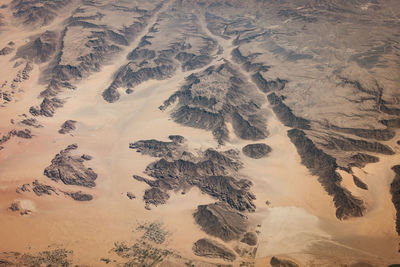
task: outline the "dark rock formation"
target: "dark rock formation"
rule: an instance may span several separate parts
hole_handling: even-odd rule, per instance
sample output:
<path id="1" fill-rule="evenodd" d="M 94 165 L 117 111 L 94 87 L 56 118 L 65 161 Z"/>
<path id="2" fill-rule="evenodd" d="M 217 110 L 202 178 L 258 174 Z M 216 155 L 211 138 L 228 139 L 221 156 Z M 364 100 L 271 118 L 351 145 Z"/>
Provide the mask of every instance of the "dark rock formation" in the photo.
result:
<path id="1" fill-rule="evenodd" d="M 234 252 L 228 248 L 221 244 L 213 240 L 203 238 L 195 242 L 192 249 L 195 255 L 205 257 L 214 258 L 218 258 L 229 261 L 232 261 L 236 259 L 236 256 Z"/>
<path id="2" fill-rule="evenodd" d="M 234 239 L 238 239 L 247 229 L 247 217 L 238 212 L 230 207 L 230 206 L 223 202 L 217 202 L 213 204 L 203 205 L 198 206 L 197 210 L 193 215 L 195 219 L 196 223 L 200 225 L 203 231 L 210 235 L 218 237 L 225 241 L 229 241 Z"/>
<path id="3" fill-rule="evenodd" d="M 368 185 L 364 183 L 361 179 L 354 175 L 353 176 L 353 180 L 355 185 L 360 188 L 366 190 L 368 190 Z"/>
<path id="4" fill-rule="evenodd" d="M 58 194 L 55 187 L 48 185 L 40 183 L 39 182 L 38 180 L 34 180 L 36 181 L 32 182 L 32 189 L 34 193 L 38 196 L 46 195 L 50 195 L 54 193 L 57 195 L 59 195 Z"/>
<path id="5" fill-rule="evenodd" d="M 371 129 L 351 128 L 343 128 L 335 126 L 330 126 L 330 128 L 336 131 L 344 133 L 352 134 L 357 136 L 360 137 L 368 139 L 374 139 L 382 141 L 387 141 L 391 139 L 395 136 L 395 131 L 394 131 L 390 129 Z"/>
<path id="6" fill-rule="evenodd" d="M 379 121 L 386 126 L 388 127 L 395 128 L 400 128 L 400 118 L 395 118 L 397 119 L 383 120 Z"/>
<path id="7" fill-rule="evenodd" d="M 231 122 L 235 133 L 238 137 L 248 140 L 259 140 L 265 138 L 269 134 L 266 128 L 266 120 L 263 115 L 260 108 L 264 100 L 258 96 L 256 88 L 246 81 L 246 79 L 228 62 L 219 65 L 212 66 L 201 72 L 192 74 L 185 78 L 185 84 L 167 100 L 163 104 L 159 109 L 164 110 L 174 102 L 178 102 L 172 111 L 171 116 L 176 122 L 186 126 L 204 129 L 210 131 L 221 145 L 228 139 L 229 134 L 226 123 Z"/>
<path id="8" fill-rule="evenodd" d="M 37 116 L 41 115 L 47 117 L 52 117 L 54 114 L 56 109 L 62 107 L 64 103 L 65 102 L 55 97 L 51 98 L 46 98 L 48 97 L 44 98 L 40 105 L 40 107 L 32 107 L 28 110 L 33 116 Z"/>
<path id="9" fill-rule="evenodd" d="M 253 126 L 246 120 L 237 112 L 234 112 L 232 116 L 232 125 L 236 135 L 241 138 L 245 140 L 258 140 L 266 138 L 267 136 L 263 131 L 258 128 Z"/>
<path id="10" fill-rule="evenodd" d="M 131 192 L 127 192 L 126 195 L 130 200 L 134 199 L 137 197 Z"/>
<path id="11" fill-rule="evenodd" d="M 0 266 L 9 266 L 7 265 L 2 265 L 2 262 L 5 262 L 11 266 L 55 266 L 66 267 L 73 266 L 71 257 L 74 252 L 64 249 L 54 249 L 56 250 L 41 251 L 36 254 L 23 253 L 15 252 L 0 252 Z"/>
<path id="12" fill-rule="evenodd" d="M 13 16 L 21 20 L 23 24 L 31 26 L 42 26 L 47 25 L 53 21 L 57 16 L 60 9 L 68 5 L 72 0 L 59 1 L 45 0 L 38 1 L 20 0 L 13 0 L 11 3 L 11 8 L 14 12 L 13 11 Z"/>
<path id="13" fill-rule="evenodd" d="M 69 133 L 74 130 L 76 129 L 75 123 L 76 125 L 77 121 L 73 120 L 68 120 L 66 121 L 62 124 L 61 128 L 58 132 L 61 134 L 65 134 Z"/>
<path id="14" fill-rule="evenodd" d="M 0 50 L 0 56 L 2 56 L 10 54 L 15 50 L 13 47 L 9 47 L 7 46 L 3 48 Z"/>
<path id="15" fill-rule="evenodd" d="M 93 196 L 89 194 L 83 193 L 82 191 L 78 191 L 76 192 L 62 192 L 67 196 L 68 196 L 77 201 L 89 201 L 93 199 Z"/>
<path id="16" fill-rule="evenodd" d="M 253 232 L 247 232 L 240 241 L 241 242 L 246 244 L 250 246 L 254 246 L 256 245 L 258 240 L 257 235 Z"/>
<path id="17" fill-rule="evenodd" d="M 272 93 L 267 96 L 267 97 L 270 104 L 271 105 L 274 112 L 277 117 L 284 125 L 289 127 L 302 129 L 306 130 L 310 129 L 310 122 L 307 120 L 303 118 L 295 116 L 290 108 L 283 103 L 282 99 L 275 94 L 276 93 Z"/>
<path id="18" fill-rule="evenodd" d="M 400 165 L 396 165 L 391 168 L 395 172 L 395 176 L 390 186 L 390 192 L 392 196 L 392 201 L 396 210 L 396 230 L 399 235 L 400 235 Z"/>
<path id="19" fill-rule="evenodd" d="M 61 180 L 64 184 L 69 185 L 75 185 L 87 187 L 95 187 L 95 181 L 97 178 L 97 174 L 90 168 L 85 167 L 83 163 L 85 161 L 79 156 L 75 156 L 71 155 L 71 151 L 76 149 L 79 147 L 76 145 L 70 145 L 55 156 L 50 165 L 44 171 L 44 175 L 55 181 Z"/>
<path id="20" fill-rule="evenodd" d="M 268 81 L 258 72 L 254 74 L 251 76 L 252 80 L 263 93 L 268 93 L 272 91 L 280 91 L 284 89 L 286 84 L 289 81 L 285 80 L 282 80 L 278 78 L 276 80 L 272 80 Z"/>
<path id="21" fill-rule="evenodd" d="M 272 257 L 270 261 L 271 266 L 274 267 L 299 267 L 299 265 L 293 262 L 293 261 L 281 259 L 276 257 Z"/>
<path id="22" fill-rule="evenodd" d="M 40 123 L 34 118 L 28 118 L 30 119 L 25 119 L 21 121 L 21 123 L 26 125 L 29 126 L 36 128 L 41 128 L 44 126 L 40 125 Z"/>
<path id="23" fill-rule="evenodd" d="M 167 142 L 155 140 L 156 139 L 152 139 L 150 140 L 140 140 L 134 143 L 129 143 L 129 148 L 134 149 L 136 149 L 136 152 L 139 152 L 143 154 L 152 156 L 153 157 L 162 157 L 175 158 L 179 155 L 173 155 L 179 153 L 178 151 L 177 151 L 180 146 L 176 141 Z"/>
<path id="24" fill-rule="evenodd" d="M 393 155 L 396 153 L 388 146 L 377 142 L 362 140 L 354 139 L 346 137 L 338 138 L 334 137 L 330 137 L 326 144 L 323 145 L 329 149 L 337 149 L 345 151 L 363 151 L 383 154 L 386 155 Z"/>
<path id="25" fill-rule="evenodd" d="M 362 153 L 359 153 L 352 155 L 350 158 L 352 162 L 348 165 L 353 166 L 355 166 L 361 168 L 365 167 L 367 163 L 375 163 L 379 161 L 379 159 L 378 157 L 367 154 Z"/>
<path id="26" fill-rule="evenodd" d="M 251 158 L 257 159 L 262 158 L 266 156 L 272 151 L 271 147 L 263 143 L 258 143 L 254 144 L 249 144 L 243 147 L 242 150 L 243 154 Z"/>
<path id="27" fill-rule="evenodd" d="M 146 174 L 156 179 L 152 180 L 140 176 L 134 175 L 133 178 L 139 181 L 147 183 L 151 188 L 145 191 L 144 199 L 147 205 L 152 204 L 156 205 L 160 204 L 164 204 L 169 197 L 167 191 L 185 191 L 194 186 L 198 187 L 201 191 L 221 201 L 225 202 L 233 208 L 242 211 L 246 210 L 251 211 L 255 211 L 255 205 L 252 203 L 255 197 L 249 190 L 252 184 L 249 180 L 234 178 L 242 165 L 238 160 L 238 153 L 230 150 L 221 152 L 211 149 L 206 150 L 197 157 L 188 152 L 186 152 L 176 143 L 168 148 L 172 149 L 165 156 L 156 149 L 160 148 L 162 152 L 165 147 L 165 143 L 173 143 L 150 140 L 140 141 L 140 148 L 145 144 L 151 144 L 151 155 L 162 156 L 161 159 L 148 165 L 146 169 Z M 178 153 L 177 151 L 183 151 Z"/>
<path id="28" fill-rule="evenodd" d="M 350 191 L 344 188 L 340 185 L 342 178 L 336 171 L 338 167 L 335 158 L 327 154 L 320 149 L 316 147 L 314 143 L 306 136 L 304 132 L 298 129 L 293 129 L 288 131 L 288 135 L 290 139 L 295 146 L 301 158 L 303 164 L 310 170 L 313 175 L 317 175 L 319 177 L 319 181 L 325 189 L 328 194 L 333 196 L 333 200 L 336 208 L 336 216 L 340 219 L 345 219 L 349 217 L 358 217 L 362 216 L 365 209 L 363 201 L 353 196 Z"/>
<path id="29" fill-rule="evenodd" d="M 23 46 L 18 49 L 16 55 L 19 58 L 24 58 L 33 61 L 37 63 L 43 63 L 48 61 L 52 58 L 56 51 L 58 43 L 58 36 L 55 32 L 47 31 L 39 36 L 33 38 L 30 42 Z"/>

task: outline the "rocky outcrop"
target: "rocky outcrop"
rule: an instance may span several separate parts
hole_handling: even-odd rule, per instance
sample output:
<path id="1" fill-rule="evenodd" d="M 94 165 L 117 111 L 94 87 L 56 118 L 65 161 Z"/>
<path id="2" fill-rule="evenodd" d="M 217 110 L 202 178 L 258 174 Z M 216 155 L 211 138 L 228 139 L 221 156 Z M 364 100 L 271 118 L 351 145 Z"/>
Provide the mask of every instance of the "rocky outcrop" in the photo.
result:
<path id="1" fill-rule="evenodd" d="M 353 177 L 354 184 L 358 187 L 365 190 L 368 190 L 368 185 L 364 183 L 361 179 L 354 175 L 352 175 Z"/>
<path id="2" fill-rule="evenodd" d="M 77 191 L 75 192 L 62 192 L 67 196 L 68 196 L 77 201 L 91 201 L 93 198 L 93 196 L 89 194 L 84 193 L 81 191 Z"/>
<path id="3" fill-rule="evenodd" d="M 295 128 L 307 130 L 311 128 L 310 126 L 310 122 L 303 118 L 295 116 L 292 111 L 288 106 L 283 103 L 282 98 L 278 96 L 274 93 L 270 93 L 267 97 L 270 104 L 271 105 L 274 112 L 277 117 L 285 126 Z"/>
<path id="4" fill-rule="evenodd" d="M 330 137 L 324 145 L 327 149 L 338 149 L 344 151 L 362 151 L 369 152 L 378 153 L 386 155 L 394 155 L 395 153 L 389 146 L 382 144 L 378 142 L 355 139 L 347 137 L 335 138 L 337 137 Z"/>
<path id="5" fill-rule="evenodd" d="M 58 13 L 62 8 L 66 6 L 72 2 L 72 0 L 59 1 L 45 0 L 36 1 L 22 0 L 13 0 L 10 6 L 13 11 L 13 16 L 19 19 L 24 25 L 35 26 L 44 26 L 49 24 L 57 17 Z"/>
<path id="6" fill-rule="evenodd" d="M 391 168 L 395 172 L 395 176 L 390 186 L 390 192 L 392 196 L 392 201 L 396 210 L 396 230 L 399 235 L 400 235 L 400 165 L 396 165 Z"/>
<path id="7" fill-rule="evenodd" d="M 250 246 L 254 246 L 256 245 L 258 241 L 258 237 L 257 237 L 256 233 L 252 232 L 247 232 L 240 241 L 241 242 L 246 244 Z"/>
<path id="8" fill-rule="evenodd" d="M 87 168 L 84 164 L 84 160 L 81 156 L 77 156 L 71 155 L 71 151 L 75 150 L 79 147 L 75 144 L 70 145 L 65 149 L 60 151 L 51 162 L 51 165 L 47 167 L 44 171 L 44 175 L 53 180 L 57 182 L 60 180 L 67 185 L 75 185 L 87 187 L 92 187 L 96 186 L 95 181 L 97 179 L 97 175 L 91 168 Z"/>
<path id="9" fill-rule="evenodd" d="M 130 200 L 134 199 L 137 197 L 131 192 L 127 192 L 126 195 Z"/>
<path id="10" fill-rule="evenodd" d="M 251 158 L 255 159 L 259 159 L 265 157 L 272 151 L 271 147 L 263 143 L 258 143 L 254 144 L 249 144 L 243 147 L 242 150 L 243 154 Z"/>
<path id="11" fill-rule="evenodd" d="M 336 208 L 336 216 L 340 219 L 345 219 L 351 217 L 359 217 L 363 215 L 365 208 L 363 201 L 353 196 L 350 191 L 344 188 L 340 185 L 342 178 L 336 171 L 338 167 L 335 158 L 327 154 L 320 149 L 316 147 L 314 143 L 306 136 L 304 132 L 298 129 L 293 129 L 288 131 L 288 135 L 293 144 L 295 145 L 302 162 L 311 172 L 314 175 L 319 177 L 319 181 L 329 195 L 333 196 L 333 200 Z"/>
<path id="12" fill-rule="evenodd" d="M 257 72 L 251 76 L 252 80 L 263 93 L 268 93 L 272 91 L 280 91 L 284 89 L 286 84 L 288 81 L 277 78 L 276 80 L 272 80 L 268 81 L 262 76 L 260 72 Z"/>
<path id="13" fill-rule="evenodd" d="M 366 166 L 366 164 L 371 163 L 375 163 L 379 161 L 379 159 L 378 157 L 363 153 L 358 153 L 353 155 L 350 157 L 351 163 L 348 165 L 353 166 L 355 166 L 359 168 L 362 168 Z"/>
<path id="14" fill-rule="evenodd" d="M 171 116 L 176 122 L 186 126 L 203 129 L 211 131 L 217 141 L 222 145 L 229 137 L 229 132 L 227 128 L 227 123 L 231 122 L 235 134 L 239 137 L 246 140 L 257 140 L 264 139 L 269 134 L 266 128 L 266 120 L 260 107 L 264 101 L 257 91 L 228 61 L 219 65 L 212 66 L 201 72 L 192 74 L 185 78 L 185 83 L 179 90 L 169 97 L 159 109 L 164 110 L 174 103 L 178 102 L 171 112 Z"/>
<path id="15" fill-rule="evenodd" d="M 51 98 L 44 98 L 40 105 L 40 107 L 30 107 L 29 111 L 33 116 L 37 116 L 41 115 L 47 117 L 52 117 L 54 114 L 56 109 L 62 107 L 63 107 L 64 101 L 59 99 L 55 97 Z"/>
<path id="16" fill-rule="evenodd" d="M 379 140 L 382 141 L 387 141 L 395 137 L 395 131 L 394 131 L 390 129 L 371 129 L 351 128 L 345 128 L 334 126 L 330 126 L 331 129 L 340 132 L 354 135 L 362 138 Z"/>
<path id="17" fill-rule="evenodd" d="M 276 257 L 272 257 L 270 261 L 271 266 L 274 267 L 299 267 L 299 265 L 292 261 L 285 259 L 278 258 Z"/>
<path id="18" fill-rule="evenodd" d="M 50 195 L 54 194 L 58 195 L 57 189 L 55 187 L 45 184 L 41 183 L 37 180 L 36 180 L 31 183 L 33 184 L 24 184 L 21 186 L 17 187 L 16 192 L 18 193 L 31 192 L 31 190 L 38 196 L 46 195 Z"/>
<path id="19" fill-rule="evenodd" d="M 242 234 L 246 232 L 248 226 L 247 217 L 243 215 L 236 210 L 232 209 L 230 206 L 223 202 L 217 202 L 213 204 L 203 205 L 198 206 L 196 211 L 193 215 L 195 219 L 196 223 L 200 225 L 203 231 L 210 235 L 217 237 L 225 241 L 231 241 L 229 240 L 239 239 Z"/>
<path id="20" fill-rule="evenodd" d="M 234 252 L 228 248 L 221 244 L 213 240 L 204 238 L 199 240 L 195 242 L 192 249 L 195 255 L 203 257 L 213 258 L 217 258 L 229 261 L 232 261 L 236 259 L 236 256 Z"/>
<path id="21" fill-rule="evenodd" d="M 58 132 L 61 134 L 65 134 L 69 133 L 74 130 L 76 129 L 75 123 L 76 125 L 77 121 L 73 120 L 68 120 L 66 121 L 61 125 L 61 129 Z"/>
<path id="22" fill-rule="evenodd" d="M 157 152 L 156 148 L 160 148 L 163 151 L 167 142 L 162 142 L 151 140 L 141 140 L 136 147 L 146 147 L 151 144 L 151 154 L 162 158 L 148 165 L 146 169 L 145 173 L 155 179 L 149 179 L 136 175 L 132 177 L 139 181 L 147 183 L 151 188 L 145 191 L 144 199 L 147 206 L 163 204 L 169 199 L 168 191 L 180 191 L 184 192 L 193 187 L 197 187 L 203 192 L 223 202 L 227 203 L 230 207 L 240 211 L 255 211 L 255 206 L 253 202 L 255 196 L 249 191 L 252 184 L 248 179 L 238 179 L 238 170 L 242 168 L 242 164 L 238 159 L 238 152 L 230 150 L 221 152 L 211 149 L 202 152 L 196 157 L 189 152 L 184 151 L 180 144 L 175 143 L 169 147 L 172 150 L 164 157 L 165 153 Z"/>
<path id="23" fill-rule="evenodd" d="M 47 31 L 38 36 L 32 37 L 32 40 L 23 46 L 17 49 L 16 57 L 21 58 L 27 59 L 36 63 L 43 63 L 49 61 L 54 55 L 57 49 L 58 41 L 58 34 L 52 31 Z"/>
<path id="24" fill-rule="evenodd" d="M 145 155 L 149 155 L 153 157 L 175 158 L 179 158 L 183 152 L 180 148 L 180 144 L 184 141 L 184 137 L 177 135 L 169 136 L 170 142 L 166 142 L 160 141 L 154 139 L 148 140 L 140 140 L 136 142 L 129 145 L 129 148 L 134 149 L 139 152 Z"/>

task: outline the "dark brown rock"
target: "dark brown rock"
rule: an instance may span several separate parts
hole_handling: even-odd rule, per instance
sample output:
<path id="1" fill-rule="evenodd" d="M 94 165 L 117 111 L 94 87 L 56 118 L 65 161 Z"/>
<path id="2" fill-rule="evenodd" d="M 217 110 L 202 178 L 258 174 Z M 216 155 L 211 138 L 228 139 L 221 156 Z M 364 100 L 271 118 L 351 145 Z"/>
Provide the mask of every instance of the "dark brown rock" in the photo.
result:
<path id="1" fill-rule="evenodd" d="M 62 124 L 61 128 L 58 132 L 61 134 L 65 134 L 69 133 L 74 130 L 76 129 L 75 123 L 76 125 L 77 121 L 73 120 L 68 120 L 66 121 Z"/>
<path id="2" fill-rule="evenodd" d="M 250 246 L 255 246 L 257 243 L 258 239 L 256 233 L 252 232 L 247 232 L 240 241 L 241 242 L 246 244 Z"/>
<path id="3" fill-rule="evenodd" d="M 390 186 L 390 192 L 392 196 L 392 201 L 396 210 L 396 230 L 399 235 L 400 235 L 400 165 L 396 165 L 391 168 L 395 172 L 395 176 Z"/>
<path id="4" fill-rule="evenodd" d="M 300 266 L 292 261 L 284 259 L 280 259 L 276 257 L 272 257 L 270 261 L 271 266 L 274 267 L 298 267 Z"/>
<path id="5" fill-rule="evenodd" d="M 258 159 L 265 157 L 272 151 L 271 147 L 263 143 L 257 143 L 255 144 L 249 144 L 243 147 L 242 150 L 243 154 L 251 158 Z"/>
<path id="6" fill-rule="evenodd" d="M 62 192 L 66 195 L 77 201 L 91 201 L 93 198 L 93 196 L 89 194 L 83 193 L 82 191 L 79 191 L 75 192 Z"/>
<path id="7" fill-rule="evenodd" d="M 247 229 L 247 223 L 248 225 L 247 217 L 232 208 L 224 202 L 218 202 L 213 204 L 203 205 L 198 206 L 197 210 L 193 215 L 195 219 L 196 223 L 200 225 L 203 231 L 210 235 L 220 238 L 225 241 L 229 241 L 234 239 L 238 239 Z"/>
<path id="8" fill-rule="evenodd" d="M 364 183 L 361 179 L 354 175 L 353 176 L 353 180 L 355 185 L 360 188 L 366 190 L 368 190 L 368 185 Z"/>
<path id="9" fill-rule="evenodd" d="M 84 160 L 79 156 L 75 156 L 71 155 L 71 151 L 77 149 L 78 146 L 74 144 L 69 146 L 58 154 L 55 157 L 52 161 L 50 166 L 47 167 L 44 171 L 44 175 L 55 181 L 61 180 L 64 184 L 69 185 L 75 185 L 87 187 L 92 187 L 96 186 L 95 181 L 97 178 L 97 174 L 90 168 L 85 167 L 83 163 Z"/>
<path id="10" fill-rule="evenodd" d="M 298 129 L 293 129 L 288 131 L 288 135 L 291 141 L 295 145 L 303 164 L 310 170 L 313 175 L 317 175 L 319 178 L 318 180 L 325 189 L 328 194 L 333 196 L 333 200 L 336 208 L 336 217 L 340 219 L 345 219 L 349 217 L 359 217 L 363 215 L 365 208 L 363 201 L 353 196 L 350 191 L 340 186 L 340 182 L 343 178 L 336 171 L 338 167 L 336 159 L 326 153 L 320 149 L 308 138 L 304 132 Z"/>
<path id="11" fill-rule="evenodd" d="M 234 252 L 228 248 L 221 244 L 213 240 L 203 238 L 195 242 L 192 249 L 195 255 L 204 257 L 213 258 L 218 258 L 229 261 L 232 261 L 236 259 L 236 256 Z"/>

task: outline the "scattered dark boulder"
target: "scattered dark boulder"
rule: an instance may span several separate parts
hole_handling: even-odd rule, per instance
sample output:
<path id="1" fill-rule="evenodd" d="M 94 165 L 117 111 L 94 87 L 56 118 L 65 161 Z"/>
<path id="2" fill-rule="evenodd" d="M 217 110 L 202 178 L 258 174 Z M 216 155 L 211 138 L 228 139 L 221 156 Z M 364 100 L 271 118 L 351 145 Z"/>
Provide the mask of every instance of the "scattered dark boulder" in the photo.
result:
<path id="1" fill-rule="evenodd" d="M 192 249 L 195 255 L 204 257 L 213 258 L 218 258 L 229 261 L 232 261 L 236 259 L 236 256 L 234 252 L 228 248 L 221 244 L 213 240 L 208 239 L 204 238 L 199 240 L 195 242 Z"/>
<path id="2" fill-rule="evenodd" d="M 68 120 L 66 121 L 62 124 L 61 128 L 58 132 L 61 134 L 65 134 L 69 133 L 74 130 L 76 129 L 75 123 L 76 125 L 77 121 L 73 120 Z"/>
<path id="3" fill-rule="evenodd" d="M 247 217 L 243 215 L 236 210 L 232 209 L 230 206 L 223 202 L 217 202 L 213 204 L 203 205 L 198 206 L 197 210 L 193 215 L 195 219 L 196 223 L 200 225 L 203 231 L 210 235 L 220 238 L 225 241 L 229 241 L 234 239 L 238 239 L 247 229 Z"/>
<path id="4" fill-rule="evenodd" d="M 152 187 L 154 188 L 148 189 L 146 190 L 144 194 L 143 199 L 144 200 L 146 204 L 146 208 L 149 209 L 149 205 L 151 204 L 152 205 L 157 206 L 161 204 L 165 204 L 167 200 L 168 200 L 170 196 L 165 192 L 161 190 L 161 189 L 157 187 Z"/>
<path id="5" fill-rule="evenodd" d="M 246 244 L 250 246 L 255 246 L 257 243 L 258 239 L 256 233 L 252 232 L 247 232 L 240 241 L 241 242 Z"/>
<path id="6" fill-rule="evenodd" d="M 271 266 L 274 267 L 298 267 L 300 266 L 292 261 L 284 259 L 280 259 L 276 257 L 272 257 L 270 261 Z"/>
<path id="7" fill-rule="evenodd" d="M 55 157 L 51 162 L 51 165 L 47 167 L 44 171 L 44 175 L 55 181 L 61 180 L 64 184 L 69 185 L 75 185 L 87 187 L 92 187 L 96 186 L 95 181 L 97 178 L 97 174 L 90 168 L 85 167 L 83 163 L 85 161 L 79 156 L 75 156 L 71 155 L 71 151 L 76 149 L 79 147 L 74 144 L 67 147 L 67 148 L 61 151 Z"/>
<path id="8" fill-rule="evenodd" d="M 85 154 L 84 154 L 80 157 L 83 159 L 87 161 L 91 160 L 92 158 L 92 156 Z"/>
<path id="9" fill-rule="evenodd" d="M 136 196 L 131 192 L 127 192 L 126 194 L 129 199 L 131 200 L 136 198 Z"/>
<path id="10" fill-rule="evenodd" d="M 34 118 L 28 118 L 30 119 L 25 119 L 21 121 L 21 123 L 26 125 L 29 126 L 36 128 L 42 128 L 43 126 L 39 124 L 39 122 Z"/>
<path id="11" fill-rule="evenodd" d="M 10 54 L 14 51 L 14 48 L 13 47 L 9 47 L 7 46 L 3 48 L 0 50 L 0 56 L 2 56 Z"/>
<path id="12" fill-rule="evenodd" d="M 258 159 L 262 158 L 266 156 L 272 151 L 271 147 L 263 143 L 259 143 L 255 144 L 249 144 L 243 147 L 242 150 L 243 154 L 251 158 Z"/>

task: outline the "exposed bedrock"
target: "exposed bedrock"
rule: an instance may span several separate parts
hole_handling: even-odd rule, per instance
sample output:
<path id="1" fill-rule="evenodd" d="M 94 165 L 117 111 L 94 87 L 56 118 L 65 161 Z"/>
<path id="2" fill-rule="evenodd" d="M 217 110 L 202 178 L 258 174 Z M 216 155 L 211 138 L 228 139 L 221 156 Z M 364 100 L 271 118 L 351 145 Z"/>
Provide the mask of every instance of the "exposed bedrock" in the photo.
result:
<path id="1" fill-rule="evenodd" d="M 31 26 L 44 26 L 49 24 L 57 17 L 58 13 L 62 8 L 66 6 L 72 2 L 72 0 L 55 1 L 49 0 L 34 1 L 20 0 L 13 0 L 10 6 L 13 11 L 13 16 L 21 20 L 23 24 Z"/>
<path id="2" fill-rule="evenodd" d="M 250 246 L 254 246 L 256 245 L 258 241 L 258 237 L 257 237 L 256 233 L 252 232 L 247 232 L 240 241 L 241 242 L 246 244 Z"/>
<path id="3" fill-rule="evenodd" d="M 311 128 L 310 126 L 310 122 L 304 118 L 298 117 L 294 115 L 291 109 L 283 103 L 282 99 L 274 93 L 270 93 L 267 97 L 270 104 L 271 105 L 274 112 L 277 117 L 285 126 L 289 127 L 302 129 L 307 130 Z"/>
<path id="4" fill-rule="evenodd" d="M 301 158 L 302 163 L 310 170 L 312 174 L 319 177 L 319 181 L 329 195 L 333 196 L 333 200 L 336 208 L 336 217 L 339 219 L 345 219 L 351 217 L 359 217 L 363 215 L 365 208 L 363 201 L 353 196 L 350 191 L 344 188 L 340 185 L 342 178 L 336 171 L 338 167 L 336 159 L 322 151 L 321 149 L 317 148 L 313 142 L 305 134 L 302 130 L 296 129 L 288 130 L 288 135 L 291 141 L 295 146 Z"/>
<path id="5" fill-rule="evenodd" d="M 151 188 L 145 191 L 144 198 L 146 205 L 155 205 L 164 204 L 169 198 L 168 191 L 180 191 L 184 192 L 194 186 L 199 188 L 203 192 L 223 202 L 227 203 L 230 207 L 240 211 L 255 211 L 255 206 L 253 202 L 255 196 L 249 191 L 252 184 L 248 179 L 239 178 L 238 171 L 242 168 L 242 164 L 238 159 L 238 152 L 233 150 L 223 151 L 222 152 L 211 149 L 201 152 L 196 157 L 191 153 L 184 150 L 181 143 L 175 141 L 169 142 L 165 142 L 153 140 L 142 140 L 135 143 L 131 144 L 131 148 L 137 149 L 141 153 L 150 155 L 162 158 L 146 166 L 145 173 L 155 179 L 148 179 L 134 174 L 133 178 L 139 181 L 147 183 Z M 175 140 L 176 136 L 170 136 L 170 140 Z M 180 142 L 181 137 L 177 135 Z"/>
<path id="6" fill-rule="evenodd" d="M 236 210 L 232 209 L 230 206 L 223 202 L 217 202 L 213 204 L 203 205 L 198 206 L 197 210 L 193 215 L 195 219 L 196 223 L 200 225 L 203 231 L 210 235 L 220 238 L 224 241 L 228 241 L 241 238 L 242 234 L 246 232 L 247 228 L 247 217 L 243 215 Z"/>
<path id="7" fill-rule="evenodd" d="M 365 167 L 367 163 L 374 163 L 379 162 L 379 158 L 378 157 L 363 153 L 359 153 L 352 155 L 350 158 L 352 162 L 351 164 L 350 162 L 350 166 L 353 166 L 361 168 Z"/>
<path id="8" fill-rule="evenodd" d="M 395 176 L 390 186 L 390 192 L 392 196 L 392 201 L 396 210 L 396 230 L 399 235 L 400 235 L 400 165 L 396 165 L 391 168 L 395 172 Z"/>
<path id="9" fill-rule="evenodd" d="M 257 57 L 260 54 L 254 53 L 256 54 L 251 54 L 247 56 L 242 55 L 242 54 L 239 48 L 238 47 L 234 49 L 233 49 L 231 54 L 233 61 L 239 64 L 241 64 L 244 69 L 248 72 L 257 72 L 259 75 L 259 72 L 263 72 L 267 71 L 270 67 L 265 65 L 261 62 L 257 62 L 253 63 L 253 59 Z M 262 87 L 258 87 L 262 90 Z M 284 88 L 284 83 L 283 86 Z"/>
<path id="10" fill-rule="evenodd" d="M 242 150 L 243 154 L 251 158 L 258 159 L 265 157 L 272 151 L 271 147 L 263 143 L 257 143 L 255 144 L 249 144 L 243 147 Z"/>
<path id="11" fill-rule="evenodd" d="M 300 266 L 292 261 L 285 259 L 278 258 L 276 257 L 272 257 L 270 261 L 271 266 L 274 267 L 298 267 Z"/>
<path id="12" fill-rule="evenodd" d="M 29 111 L 33 116 L 37 116 L 41 115 L 47 117 L 52 117 L 54 114 L 56 109 L 62 107 L 64 103 L 64 101 L 59 99 L 55 97 L 51 98 L 44 98 L 40 105 L 40 107 L 30 107 Z"/>
<path id="13" fill-rule="evenodd" d="M 49 61 L 54 55 L 57 49 L 58 42 L 59 42 L 57 33 L 50 31 L 46 31 L 40 35 L 32 38 L 30 42 L 21 47 L 17 51 L 16 56 L 20 58 L 24 58 L 35 62 L 36 63 L 43 63 Z"/>
<path id="14" fill-rule="evenodd" d="M 269 134 L 266 128 L 266 119 L 262 111 L 261 106 L 264 101 L 257 89 L 244 78 L 228 61 L 223 64 L 212 66 L 201 72 L 189 75 L 185 80 L 185 84 L 179 90 L 169 97 L 160 108 L 162 111 L 177 101 L 176 106 L 172 109 L 171 116 L 176 122 L 186 126 L 203 129 L 211 131 L 217 141 L 222 144 L 229 139 L 229 132 L 226 124 L 231 122 L 235 134 L 239 137 L 246 140 L 257 140 L 264 139 Z"/>
<path id="15" fill-rule="evenodd" d="M 74 200 L 79 201 L 89 201 L 93 199 L 93 196 L 89 194 L 85 193 L 84 193 L 81 191 L 77 191 L 75 192 L 63 192 L 65 195 L 70 197 Z"/>
<path id="16" fill-rule="evenodd" d="M 65 134 L 70 133 L 70 132 L 75 130 L 76 128 L 75 124 L 78 122 L 74 120 L 68 120 L 66 121 L 61 125 L 61 129 L 58 132 L 61 134 Z"/>
<path id="17" fill-rule="evenodd" d="M 53 180 L 57 182 L 60 180 L 67 185 L 75 185 L 87 187 L 92 187 L 96 186 L 95 181 L 97 179 L 97 175 L 91 168 L 87 168 L 84 164 L 84 160 L 81 156 L 77 156 L 71 155 L 71 151 L 76 149 L 79 147 L 75 144 L 70 145 L 65 149 L 60 151 L 51 162 L 51 165 L 47 167 L 44 171 L 44 175 Z"/>
<path id="18" fill-rule="evenodd" d="M 378 153 L 386 155 L 394 155 L 395 153 L 389 146 L 382 144 L 378 142 L 362 140 L 354 139 L 348 137 L 344 137 L 340 138 L 330 137 L 324 146 L 329 149 L 339 149 L 343 151 L 362 151 L 369 152 Z"/>
<path id="19" fill-rule="evenodd" d="M 350 128 L 343 128 L 335 126 L 330 126 L 331 129 L 336 131 L 339 132 L 350 134 L 352 134 L 356 136 L 368 139 L 373 139 L 383 141 L 387 141 L 395 137 L 396 133 L 391 129 L 370 129 Z"/>
<path id="20" fill-rule="evenodd" d="M 262 92 L 267 93 L 271 92 L 272 91 L 279 91 L 284 89 L 286 84 L 288 81 L 277 78 L 276 80 L 272 80 L 268 81 L 258 72 L 254 74 L 251 76 L 252 80 Z"/>
<path id="21" fill-rule="evenodd" d="M 195 242 L 192 249 L 195 255 L 204 257 L 213 258 L 218 258 L 229 261 L 232 261 L 236 259 L 236 256 L 234 252 L 230 249 L 214 240 L 204 238 L 199 240 Z"/>
<path id="22" fill-rule="evenodd" d="M 353 176 L 353 180 L 355 185 L 360 188 L 366 190 L 368 190 L 368 185 L 364 183 L 361 179 L 354 175 Z"/>

